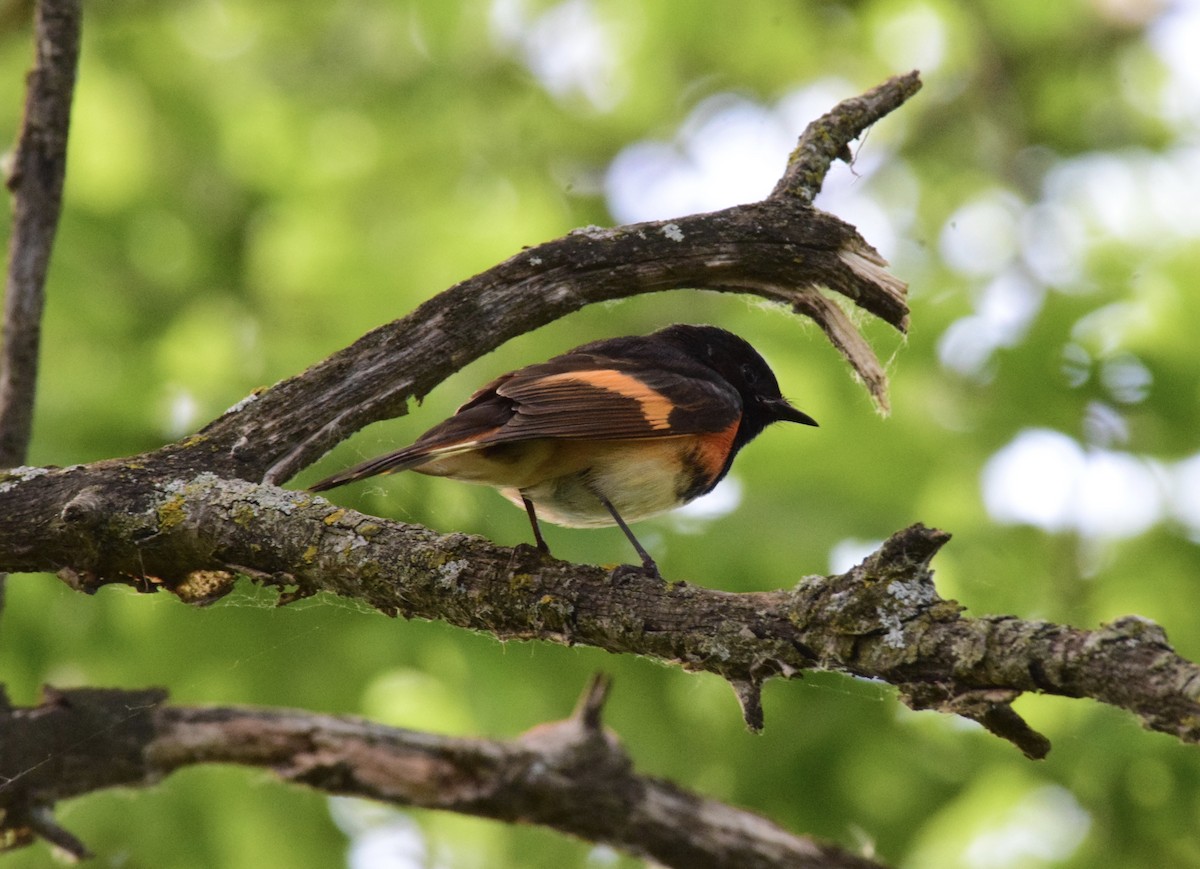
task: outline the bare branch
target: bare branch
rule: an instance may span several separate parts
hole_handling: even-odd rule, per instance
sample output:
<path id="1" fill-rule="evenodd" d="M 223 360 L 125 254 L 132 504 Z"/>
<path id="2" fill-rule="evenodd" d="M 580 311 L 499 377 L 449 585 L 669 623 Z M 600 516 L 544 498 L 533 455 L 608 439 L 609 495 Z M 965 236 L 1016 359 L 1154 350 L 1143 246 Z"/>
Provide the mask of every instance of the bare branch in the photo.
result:
<path id="1" fill-rule="evenodd" d="M 327 793 L 363 797 L 397 805 L 446 810 L 509 822 L 533 823 L 685 869 L 881 869 L 881 864 L 836 847 L 788 832 L 760 816 L 703 797 L 665 781 L 637 773 L 615 736 L 603 729 L 599 718 L 608 680 L 600 679 L 588 688 L 575 715 L 563 721 L 543 724 L 512 741 L 457 738 L 386 727 L 357 719 L 286 710 L 166 707 L 164 691 L 83 690 L 47 692 L 46 702 L 34 709 L 0 709 L 0 834 L 26 845 L 35 833 L 84 854 L 83 844 L 53 822 L 49 807 L 54 801 L 114 786 L 148 786 L 181 767 L 223 762 L 271 770 L 282 779 Z"/>
<path id="2" fill-rule="evenodd" d="M 9 250 L 9 268 L 5 298 L 3 345 L 0 355 L 0 467 L 13 467 L 24 462 L 31 434 L 46 275 L 58 223 L 66 165 L 67 136 L 78 54 L 81 11 L 79 0 L 40 0 L 36 7 L 35 26 L 36 62 L 29 75 L 24 117 L 7 185 L 15 195 L 13 227 Z"/>

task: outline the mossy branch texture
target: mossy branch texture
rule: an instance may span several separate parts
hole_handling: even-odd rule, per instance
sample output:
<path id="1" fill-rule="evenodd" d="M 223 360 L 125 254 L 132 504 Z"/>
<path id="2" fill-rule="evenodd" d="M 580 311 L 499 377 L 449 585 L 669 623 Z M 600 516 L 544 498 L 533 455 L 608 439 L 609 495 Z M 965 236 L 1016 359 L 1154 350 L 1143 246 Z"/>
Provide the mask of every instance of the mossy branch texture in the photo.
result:
<path id="1" fill-rule="evenodd" d="M 618 653 L 633 653 L 722 676 L 735 687 L 750 728 L 762 727 L 759 693 L 766 679 L 795 677 L 808 668 L 832 670 L 893 683 L 913 708 L 931 708 L 972 718 L 1035 758 L 1045 755 L 1049 744 L 1013 713 L 1010 702 L 1026 691 L 1096 699 L 1135 712 L 1148 727 L 1200 742 L 1200 668 L 1174 654 L 1159 628 L 1140 619 L 1124 619 L 1095 632 L 1009 617 L 968 618 L 936 593 L 929 564 L 949 535 L 918 525 L 899 532 L 862 564 L 842 575 L 804 577 L 789 591 L 733 593 L 629 573 L 555 560 L 528 546 L 503 547 L 469 534 L 440 535 L 426 528 L 374 517 L 334 505 L 321 496 L 205 474 L 158 484 L 119 466 L 63 469 L 0 484 L 0 510 L 14 491 L 24 491 L 29 506 L 65 502 L 58 516 L 12 504 L 19 521 L 0 530 L 0 555 L 12 571 L 57 569 L 74 588 L 90 592 L 115 581 L 148 591 L 168 589 L 191 603 L 206 604 L 231 590 L 238 574 L 279 589 L 284 603 L 322 591 L 362 601 L 388 615 L 439 620 L 499 637 L 587 645 Z M 37 546 L 21 546 L 21 528 L 41 527 Z M 136 512 L 121 506 L 144 498 Z"/>

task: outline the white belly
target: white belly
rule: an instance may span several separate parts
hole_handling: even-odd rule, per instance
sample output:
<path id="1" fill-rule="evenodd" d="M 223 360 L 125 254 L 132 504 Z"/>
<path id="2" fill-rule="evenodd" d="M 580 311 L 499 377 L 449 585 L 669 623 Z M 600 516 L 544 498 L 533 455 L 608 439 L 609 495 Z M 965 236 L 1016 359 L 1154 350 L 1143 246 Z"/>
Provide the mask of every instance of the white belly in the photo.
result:
<path id="1" fill-rule="evenodd" d="M 522 494 L 534 503 L 539 519 L 567 527 L 593 527 L 615 525 L 611 515 L 594 493 L 598 492 L 608 499 L 626 522 L 635 522 L 670 510 L 681 505 L 681 481 L 678 476 L 680 445 L 674 438 L 663 438 L 652 441 L 612 441 L 597 451 L 595 442 L 588 447 L 593 461 L 581 471 L 533 484 L 522 489 L 504 488 L 500 492 L 517 506 L 523 506 Z"/>

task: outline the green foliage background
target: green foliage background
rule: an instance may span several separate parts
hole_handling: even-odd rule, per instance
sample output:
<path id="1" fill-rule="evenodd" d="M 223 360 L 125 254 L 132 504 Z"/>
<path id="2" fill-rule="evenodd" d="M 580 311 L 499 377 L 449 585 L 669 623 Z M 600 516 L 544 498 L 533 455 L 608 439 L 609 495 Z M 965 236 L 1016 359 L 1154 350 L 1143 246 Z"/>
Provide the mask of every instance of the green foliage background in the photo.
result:
<path id="1" fill-rule="evenodd" d="M 1004 612 L 1091 627 L 1129 612 L 1160 621 L 1182 655 L 1200 659 L 1200 532 L 1180 463 L 1200 450 L 1200 384 L 1196 362 L 1200 228 L 1179 200 L 1198 185 L 1196 95 L 1155 49 L 1187 6 L 1128 0 L 858 2 L 571 0 L 565 2 L 217 0 L 213 2 L 88 3 L 63 222 L 52 270 L 32 464 L 67 464 L 136 453 L 184 435 L 255 389 L 291 375 L 462 278 L 579 225 L 613 223 L 603 184 L 610 162 L 635 141 L 683 145 L 719 94 L 773 111 L 790 93 L 808 94 L 813 115 L 897 72 L 923 66 L 927 89 L 859 146 L 860 178 L 841 165 L 830 182 L 877 217 L 859 225 L 912 286 L 913 330 L 905 342 L 870 321 L 864 324 L 891 367 L 894 415 L 881 419 L 817 330 L 763 305 L 709 294 L 671 293 L 588 310 L 513 342 L 445 383 L 408 417 L 367 429 L 294 484 L 409 440 L 451 410 L 481 379 L 601 336 L 648 331 L 675 320 L 718 322 L 753 340 L 773 364 L 788 395 L 823 427 L 770 430 L 738 459 L 739 509 L 713 520 L 666 518 L 640 526 L 667 576 L 733 590 L 784 588 L 916 520 L 954 533 L 936 565 L 940 590 L 977 614 Z M 114 588 L 86 599 L 47 576 L 13 577 L 0 642 L 0 676 L 15 703 L 34 703 L 39 685 L 168 686 L 176 703 L 295 706 L 450 733 L 508 737 L 567 712 L 593 670 L 616 674 L 609 719 L 643 769 L 905 867 L 1200 866 L 1200 754 L 1093 702 L 1026 697 L 1017 706 L 1055 745 L 1040 764 L 957 720 L 900 708 L 888 687 L 821 673 L 766 689 L 766 734 L 746 734 L 729 688 L 717 679 L 588 650 L 496 641 L 434 624 L 397 622 L 328 598 L 279 609 L 250 586 L 208 610 Z M 114 867 L 280 866 L 353 866 L 548 867 L 637 865 L 549 832 L 418 812 L 402 815 L 278 786 L 261 773 L 208 768 L 175 775 L 151 791 L 95 795 L 60 806 L 60 819 Z M 1118 455 L 1151 473 L 1161 509 L 1132 536 L 1000 521 L 984 504 L 983 471 L 994 454 L 1029 429 L 1058 431 L 1090 458 Z M 528 536 L 524 516 L 488 491 L 409 475 L 334 493 L 335 499 L 375 513 L 517 544 Z M 10 23 L 0 38 L 0 138 L 13 140 L 31 51 L 27 27 Z M 629 556 L 618 531 L 548 530 L 558 556 L 605 563 Z M 1055 199 L 1069 166 L 1112 169 L 1082 195 Z M 563 44 L 584 73 L 566 84 L 539 69 Z M 414 822 L 427 857 L 404 863 L 394 832 Z M 11 867 L 45 865 L 42 846 L 2 859 Z"/>

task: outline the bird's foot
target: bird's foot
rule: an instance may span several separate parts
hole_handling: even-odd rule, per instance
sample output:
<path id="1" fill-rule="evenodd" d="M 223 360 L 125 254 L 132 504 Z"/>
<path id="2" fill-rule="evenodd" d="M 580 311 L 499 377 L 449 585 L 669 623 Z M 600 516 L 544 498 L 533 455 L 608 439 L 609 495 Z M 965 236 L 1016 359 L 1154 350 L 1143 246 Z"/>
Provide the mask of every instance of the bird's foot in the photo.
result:
<path id="1" fill-rule="evenodd" d="M 663 579 L 656 563 L 652 560 L 645 560 L 642 565 L 622 564 L 617 566 L 610 572 L 610 579 L 615 583 L 627 582 L 637 576 L 648 577 L 662 581 Z"/>

